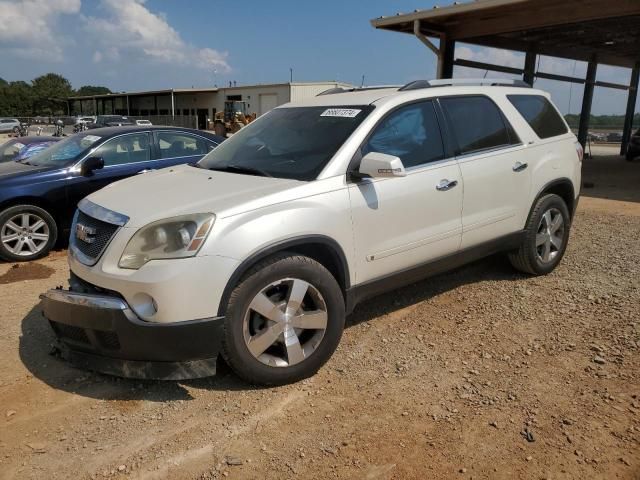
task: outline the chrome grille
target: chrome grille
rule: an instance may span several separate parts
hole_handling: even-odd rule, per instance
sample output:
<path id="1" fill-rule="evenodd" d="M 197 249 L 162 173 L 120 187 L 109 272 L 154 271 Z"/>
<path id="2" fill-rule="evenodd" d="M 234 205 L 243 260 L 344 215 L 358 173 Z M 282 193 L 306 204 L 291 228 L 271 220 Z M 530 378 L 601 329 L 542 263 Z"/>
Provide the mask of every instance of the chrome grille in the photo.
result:
<path id="1" fill-rule="evenodd" d="M 71 247 L 81 254 L 76 256 L 84 263 L 92 265 L 96 263 L 118 229 L 119 225 L 112 224 L 92 217 L 78 209 L 71 232 Z"/>

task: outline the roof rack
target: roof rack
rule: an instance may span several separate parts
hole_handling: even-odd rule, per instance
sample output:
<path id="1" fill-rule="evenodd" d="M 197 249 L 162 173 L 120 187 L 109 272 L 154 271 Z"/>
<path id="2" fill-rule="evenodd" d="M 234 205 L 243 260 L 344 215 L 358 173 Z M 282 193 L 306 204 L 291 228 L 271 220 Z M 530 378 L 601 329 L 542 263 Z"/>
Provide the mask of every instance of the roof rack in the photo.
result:
<path id="1" fill-rule="evenodd" d="M 319 96 L 335 94 L 351 92 L 355 92 L 372 90 L 394 88 L 399 88 L 401 85 L 381 85 L 379 86 L 355 87 L 350 88 L 338 87 L 334 87 L 326 90 L 316 95 Z"/>
<path id="2" fill-rule="evenodd" d="M 463 78 L 461 79 L 448 79 L 426 80 L 419 80 L 413 81 L 399 88 L 399 91 L 405 91 L 428 88 L 447 86 L 507 86 L 525 88 L 531 88 L 531 85 L 521 80 L 500 79 L 480 78 Z"/>

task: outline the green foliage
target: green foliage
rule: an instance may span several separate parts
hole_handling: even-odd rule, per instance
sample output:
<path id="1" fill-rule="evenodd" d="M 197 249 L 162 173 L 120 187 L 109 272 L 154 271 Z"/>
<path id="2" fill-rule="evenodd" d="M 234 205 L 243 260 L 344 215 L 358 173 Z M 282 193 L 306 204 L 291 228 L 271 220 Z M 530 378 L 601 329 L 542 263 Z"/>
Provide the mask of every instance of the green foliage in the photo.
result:
<path id="1" fill-rule="evenodd" d="M 622 129 L 624 125 L 624 115 L 591 115 L 590 118 L 589 127 L 593 129 L 603 128 L 604 129 Z M 571 128 L 578 128 L 580 115 L 576 114 L 568 114 L 564 117 Z M 633 120 L 633 126 L 640 126 L 640 113 L 635 113 Z"/>
<path id="2" fill-rule="evenodd" d="M 106 87 L 99 86 L 85 85 L 76 90 L 75 95 L 80 96 L 100 95 L 104 94 L 108 94 L 112 93 L 110 89 Z"/>
<path id="3" fill-rule="evenodd" d="M 75 93 L 69 81 L 60 75 L 52 73 L 35 78 L 30 84 L 23 81 L 7 82 L 0 77 L 0 116 L 7 117 L 24 117 L 40 115 L 46 116 L 67 115 L 66 98 L 74 94 L 89 95 L 112 93 L 107 87 L 86 85 L 82 87 Z"/>
<path id="4" fill-rule="evenodd" d="M 65 115 L 67 112 L 66 98 L 73 94 L 73 90 L 69 81 L 61 75 L 50 73 L 36 78 L 32 81 L 32 85 L 34 100 L 34 109 L 41 114 L 48 115 Z"/>

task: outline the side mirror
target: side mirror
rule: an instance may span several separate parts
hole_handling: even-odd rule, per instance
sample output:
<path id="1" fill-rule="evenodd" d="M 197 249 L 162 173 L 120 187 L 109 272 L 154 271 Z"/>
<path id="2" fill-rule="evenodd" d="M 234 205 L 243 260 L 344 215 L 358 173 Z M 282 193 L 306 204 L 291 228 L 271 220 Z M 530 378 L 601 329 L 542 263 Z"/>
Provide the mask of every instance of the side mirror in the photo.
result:
<path id="1" fill-rule="evenodd" d="M 359 176 L 364 177 L 379 178 L 402 177 L 406 176 L 406 172 L 401 160 L 401 159 L 395 156 L 376 152 L 370 152 L 362 158 L 359 169 Z"/>
<path id="2" fill-rule="evenodd" d="M 104 161 L 102 157 L 87 157 L 83 162 L 81 166 L 81 174 L 84 176 L 90 175 L 93 171 L 101 169 L 104 167 Z"/>

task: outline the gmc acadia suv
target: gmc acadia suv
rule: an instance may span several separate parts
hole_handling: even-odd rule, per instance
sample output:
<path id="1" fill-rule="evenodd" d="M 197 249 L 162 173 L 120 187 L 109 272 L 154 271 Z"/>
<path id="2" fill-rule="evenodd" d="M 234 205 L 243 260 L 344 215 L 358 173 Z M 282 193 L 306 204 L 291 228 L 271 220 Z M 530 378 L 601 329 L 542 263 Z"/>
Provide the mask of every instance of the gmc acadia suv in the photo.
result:
<path id="1" fill-rule="evenodd" d="M 164 379 L 194 378 L 214 374 L 219 354 L 243 379 L 256 384 L 284 384 L 311 376 L 329 359 L 339 343 L 347 315 L 359 301 L 490 254 L 506 251 L 515 269 L 534 275 L 548 274 L 558 265 L 565 251 L 578 198 L 581 173 L 582 149 L 545 92 L 498 81 L 485 80 L 476 84 L 448 81 L 414 82 L 403 87 L 326 92 L 310 100 L 278 107 L 244 128 L 195 164 L 170 167 L 120 181 L 86 197 L 78 206 L 69 244 L 70 290 L 54 289 L 43 295 L 43 311 L 61 342 L 65 358 L 78 365 L 119 376 Z"/>

